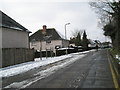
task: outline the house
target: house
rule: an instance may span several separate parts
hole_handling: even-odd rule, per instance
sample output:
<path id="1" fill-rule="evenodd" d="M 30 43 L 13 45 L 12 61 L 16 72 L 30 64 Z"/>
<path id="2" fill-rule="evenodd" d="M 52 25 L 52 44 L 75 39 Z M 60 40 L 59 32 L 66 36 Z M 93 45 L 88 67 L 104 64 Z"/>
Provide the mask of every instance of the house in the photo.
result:
<path id="1" fill-rule="evenodd" d="M 94 40 L 90 39 L 88 39 L 89 45 L 88 43 L 88 47 L 94 48 L 95 46 L 96 48 L 96 42 Z"/>
<path id="2" fill-rule="evenodd" d="M 2 22 L 0 22 L 0 33 L 3 35 L 0 35 L 1 37 L 0 36 L 2 44 L 2 48 L 29 48 L 29 33 L 32 33 L 30 31 L 18 23 L 10 17 L 1 11 L 0 12 L 0 17 L 2 17 Z"/>
<path id="3" fill-rule="evenodd" d="M 29 38 L 29 33 L 31 33 L 30 31 L 18 23 L 10 17 L 1 11 L 0 12 L 0 21 L 1 19 L 0 26 L 0 45 L 1 43 L 0 48 L 0 57 L 3 57 L 0 60 L 2 61 L 0 61 L 1 63 L 0 68 L 3 67 L 5 67 L 13 65 L 22 63 L 30 61 L 33 61 L 34 59 L 34 50 L 30 49 Z"/>
<path id="4" fill-rule="evenodd" d="M 101 47 L 101 42 L 98 40 L 94 40 L 94 42 L 99 46 L 97 47 Z"/>
<path id="5" fill-rule="evenodd" d="M 99 48 L 100 46 L 101 48 L 101 42 L 98 40 L 96 40 L 88 39 L 89 45 L 88 43 L 88 47 L 95 48 L 97 44 Z"/>
<path id="6" fill-rule="evenodd" d="M 63 36 L 57 31 L 53 28 L 47 28 L 47 26 L 45 25 L 43 25 L 43 29 L 41 29 L 36 32 L 30 36 L 30 48 L 34 48 L 35 50 L 40 51 L 40 47 L 42 51 L 51 50 L 55 53 L 56 50 L 55 49 L 59 48 L 64 47 L 64 48 L 69 46 L 69 40 L 67 40 L 63 38 L 65 36 Z"/>

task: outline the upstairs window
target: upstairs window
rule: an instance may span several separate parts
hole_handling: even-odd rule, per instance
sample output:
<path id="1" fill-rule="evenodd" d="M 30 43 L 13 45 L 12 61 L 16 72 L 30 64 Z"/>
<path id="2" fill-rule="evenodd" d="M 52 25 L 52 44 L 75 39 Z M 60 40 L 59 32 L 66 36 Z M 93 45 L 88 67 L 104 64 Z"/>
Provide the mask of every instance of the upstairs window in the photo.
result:
<path id="1" fill-rule="evenodd" d="M 36 40 L 34 38 L 31 43 L 32 46 L 36 46 Z"/>

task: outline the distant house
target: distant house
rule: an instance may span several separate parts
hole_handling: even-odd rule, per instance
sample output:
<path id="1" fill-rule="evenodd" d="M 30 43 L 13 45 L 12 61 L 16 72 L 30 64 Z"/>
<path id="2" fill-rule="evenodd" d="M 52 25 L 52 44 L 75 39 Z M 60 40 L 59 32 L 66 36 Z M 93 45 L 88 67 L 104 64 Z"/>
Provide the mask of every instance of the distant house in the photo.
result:
<path id="1" fill-rule="evenodd" d="M 55 50 L 56 48 L 65 47 L 63 48 L 68 47 L 69 43 L 69 40 L 64 39 L 64 36 L 63 36 L 57 31 L 53 28 L 47 28 L 47 26 L 45 25 L 43 25 L 43 29 L 41 29 L 36 32 L 30 36 L 30 48 L 34 48 L 36 50 L 40 51 L 40 47 L 42 51 L 45 51 L 47 49 L 48 50 L 52 50 L 55 54 Z"/>
<path id="2" fill-rule="evenodd" d="M 0 30 L 1 36 L 0 34 L 1 38 L 0 36 L 2 44 L 2 48 L 29 48 L 29 35 L 30 31 L 18 23 L 7 15 L 1 11 L 0 12 L 0 17 L 3 17 L 1 18 L 2 22 L 0 22 Z"/>
<path id="3" fill-rule="evenodd" d="M 96 42 L 94 40 L 90 39 L 88 39 L 89 45 L 88 43 L 88 47 L 93 47 L 91 48 L 96 47 Z"/>
<path id="4" fill-rule="evenodd" d="M 92 47 L 92 48 L 96 47 L 97 44 L 99 48 L 100 46 L 101 48 L 101 42 L 98 40 L 96 40 L 88 39 L 89 45 L 88 43 L 88 47 Z"/>

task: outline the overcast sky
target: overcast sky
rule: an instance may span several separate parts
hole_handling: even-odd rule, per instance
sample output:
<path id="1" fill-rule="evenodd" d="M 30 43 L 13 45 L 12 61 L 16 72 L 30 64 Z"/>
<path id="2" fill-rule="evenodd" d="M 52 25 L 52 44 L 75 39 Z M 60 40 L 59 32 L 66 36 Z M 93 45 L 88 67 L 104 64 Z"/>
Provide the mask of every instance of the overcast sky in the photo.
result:
<path id="1" fill-rule="evenodd" d="M 67 38 L 71 37 L 73 32 L 74 32 L 77 30 L 85 29 L 87 33 L 87 37 L 94 40 L 97 39 L 98 39 L 101 41 L 105 41 L 105 36 L 103 35 L 103 31 L 99 28 L 98 27 L 98 20 L 97 16 L 94 12 L 90 7 L 88 3 L 88 0 L 2 0 L 0 3 L 0 7 L 2 11 L 15 20 L 22 25 L 28 29 L 33 33 L 42 28 L 43 25 L 47 25 L 47 28 L 54 28 L 62 34 L 64 35 L 65 29 L 65 27 L 64 29 L 66 23 L 70 23 L 70 25 L 67 25 Z"/>

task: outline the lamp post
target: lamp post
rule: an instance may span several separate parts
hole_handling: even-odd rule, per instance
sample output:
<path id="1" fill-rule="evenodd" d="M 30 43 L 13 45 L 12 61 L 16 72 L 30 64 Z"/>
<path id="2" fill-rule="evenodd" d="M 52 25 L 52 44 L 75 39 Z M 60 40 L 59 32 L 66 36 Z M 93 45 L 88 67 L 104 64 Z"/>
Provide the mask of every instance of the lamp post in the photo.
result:
<path id="1" fill-rule="evenodd" d="M 66 23 L 65 26 L 65 39 L 67 39 L 66 30 L 66 25 L 69 25 L 71 23 Z"/>
<path id="2" fill-rule="evenodd" d="M 66 26 L 70 24 L 71 23 L 66 23 L 65 26 L 65 39 L 67 40 L 66 30 Z M 66 49 L 66 55 L 67 53 L 67 47 Z"/>

